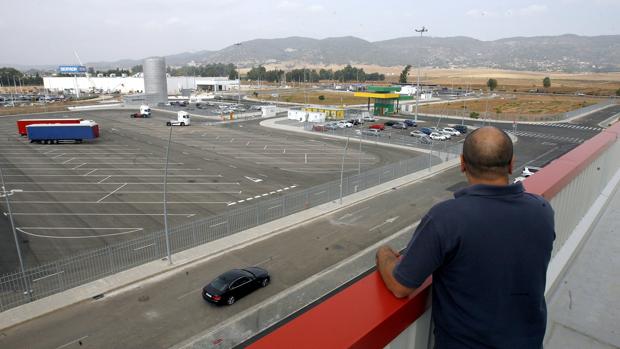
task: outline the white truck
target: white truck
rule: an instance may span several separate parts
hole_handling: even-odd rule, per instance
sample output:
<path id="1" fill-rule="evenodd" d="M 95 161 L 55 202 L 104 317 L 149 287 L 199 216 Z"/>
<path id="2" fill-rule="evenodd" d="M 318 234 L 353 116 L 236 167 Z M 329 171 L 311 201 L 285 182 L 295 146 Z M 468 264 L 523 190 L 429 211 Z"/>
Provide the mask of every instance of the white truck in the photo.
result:
<path id="1" fill-rule="evenodd" d="M 150 117 L 151 113 L 151 110 L 149 106 L 147 105 L 142 105 L 141 104 L 139 113 L 134 113 L 130 115 L 132 118 L 136 118 L 140 117 L 145 118 Z"/>
<path id="2" fill-rule="evenodd" d="M 178 111 L 177 116 L 177 120 L 171 120 L 166 122 L 167 127 L 168 126 L 189 126 L 190 124 L 190 114 L 184 111 Z"/>

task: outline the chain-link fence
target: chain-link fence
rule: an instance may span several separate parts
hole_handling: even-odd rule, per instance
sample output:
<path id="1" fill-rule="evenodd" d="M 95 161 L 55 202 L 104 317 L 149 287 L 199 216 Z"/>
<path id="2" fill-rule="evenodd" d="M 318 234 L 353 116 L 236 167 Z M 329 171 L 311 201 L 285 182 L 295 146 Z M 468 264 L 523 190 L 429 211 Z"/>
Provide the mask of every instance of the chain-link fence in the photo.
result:
<path id="1" fill-rule="evenodd" d="M 173 253 L 188 249 L 324 203 L 340 199 L 340 193 L 345 196 L 421 170 L 431 170 L 431 166 L 454 159 L 460 154 L 462 144 L 450 144 L 444 143 L 440 146 L 429 147 L 429 153 L 344 177 L 341 184 L 340 179 L 277 197 L 260 201 L 255 204 L 236 208 L 219 215 L 206 218 L 169 229 L 170 248 Z M 0 312 L 104 277 L 166 256 L 165 231 L 158 231 L 133 239 L 59 260 L 55 262 L 27 269 L 24 273 L 17 272 L 0 276 Z"/>

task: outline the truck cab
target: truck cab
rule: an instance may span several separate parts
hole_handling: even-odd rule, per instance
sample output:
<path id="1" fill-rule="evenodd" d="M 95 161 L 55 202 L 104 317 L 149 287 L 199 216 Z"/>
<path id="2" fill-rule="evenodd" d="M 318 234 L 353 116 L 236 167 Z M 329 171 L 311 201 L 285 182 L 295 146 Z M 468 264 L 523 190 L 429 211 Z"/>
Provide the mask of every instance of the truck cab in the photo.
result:
<path id="1" fill-rule="evenodd" d="M 133 118 L 137 118 L 141 117 L 143 118 L 147 118 L 151 116 L 151 110 L 149 106 L 147 105 L 141 105 L 140 107 L 140 111 L 136 113 L 131 114 L 132 119 Z"/>
<path id="2" fill-rule="evenodd" d="M 166 122 L 167 127 L 168 126 L 189 126 L 190 124 L 190 114 L 185 111 L 178 111 L 177 116 L 177 120 L 171 120 Z"/>

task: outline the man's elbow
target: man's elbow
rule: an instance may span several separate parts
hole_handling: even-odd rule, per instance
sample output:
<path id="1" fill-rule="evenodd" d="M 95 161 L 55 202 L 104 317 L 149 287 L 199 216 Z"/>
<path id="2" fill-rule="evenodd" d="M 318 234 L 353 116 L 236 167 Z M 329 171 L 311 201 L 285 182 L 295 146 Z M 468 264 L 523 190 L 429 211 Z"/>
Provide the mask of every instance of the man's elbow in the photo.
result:
<path id="1" fill-rule="evenodd" d="M 395 297 L 400 299 L 405 298 L 411 295 L 415 290 L 415 288 L 408 288 L 401 285 L 394 285 L 390 290 L 393 294 Z"/>

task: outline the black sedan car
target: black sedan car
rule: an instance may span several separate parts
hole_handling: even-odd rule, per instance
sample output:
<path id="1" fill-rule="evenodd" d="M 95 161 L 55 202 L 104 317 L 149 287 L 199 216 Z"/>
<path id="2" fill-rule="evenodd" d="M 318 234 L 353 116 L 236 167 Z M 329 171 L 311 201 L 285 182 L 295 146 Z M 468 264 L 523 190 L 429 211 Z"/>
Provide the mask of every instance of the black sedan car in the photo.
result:
<path id="1" fill-rule="evenodd" d="M 222 274 L 216 278 L 210 283 L 203 288 L 202 295 L 203 299 L 209 302 L 220 304 L 225 304 L 232 305 L 239 299 L 259 288 L 267 286 L 270 281 L 270 275 L 266 270 L 258 267 L 248 267 L 243 269 L 233 269 Z"/>
<path id="2" fill-rule="evenodd" d="M 397 123 L 397 121 L 386 121 L 388 122 L 384 122 L 384 124 L 386 127 L 390 127 Z"/>

